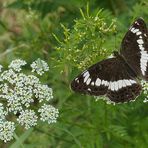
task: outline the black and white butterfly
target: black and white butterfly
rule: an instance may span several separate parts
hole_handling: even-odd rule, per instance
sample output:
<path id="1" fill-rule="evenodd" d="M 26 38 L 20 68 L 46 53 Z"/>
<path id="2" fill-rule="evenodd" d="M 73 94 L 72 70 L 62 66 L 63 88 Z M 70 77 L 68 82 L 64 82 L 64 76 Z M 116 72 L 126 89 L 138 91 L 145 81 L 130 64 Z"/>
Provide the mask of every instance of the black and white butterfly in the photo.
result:
<path id="1" fill-rule="evenodd" d="M 116 103 L 123 102 L 128 102 L 134 100 L 141 93 L 142 87 L 139 82 L 140 79 L 144 79 L 144 80 L 148 81 L 148 30 L 146 25 L 143 19 L 142 18 L 138 18 L 131 26 L 122 41 L 120 51 L 118 52 L 114 52 L 114 57 L 112 58 L 106 59 L 93 65 L 79 75 L 72 81 L 71 86 L 71 87 L 74 91 L 95 96 L 106 95 L 111 101 Z"/>

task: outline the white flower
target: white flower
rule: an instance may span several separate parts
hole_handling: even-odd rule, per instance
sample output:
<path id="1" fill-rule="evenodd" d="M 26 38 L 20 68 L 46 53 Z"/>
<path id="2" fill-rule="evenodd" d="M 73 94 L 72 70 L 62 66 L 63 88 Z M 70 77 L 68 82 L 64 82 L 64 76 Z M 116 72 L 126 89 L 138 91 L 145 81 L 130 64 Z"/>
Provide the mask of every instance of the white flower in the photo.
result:
<path id="1" fill-rule="evenodd" d="M 4 84 L 0 84 L 0 93 L 1 91 L 0 97 L 4 98 L 3 97 L 5 93 L 6 95 L 8 92 L 9 87 L 7 83 L 2 83 Z"/>
<path id="2" fill-rule="evenodd" d="M 48 64 L 44 61 L 40 59 L 38 59 L 35 61 L 30 65 L 32 69 L 32 72 L 36 72 L 37 74 L 41 75 L 45 72 L 43 71 L 48 71 L 49 69 Z"/>
<path id="3" fill-rule="evenodd" d="M 143 102 L 145 103 L 148 102 L 148 99 L 146 97 Z"/>
<path id="4" fill-rule="evenodd" d="M 27 80 L 26 84 L 29 83 L 28 84 L 33 86 L 34 85 L 40 83 L 39 77 L 38 79 L 36 76 L 32 75 L 28 75 L 28 81 Z"/>
<path id="5" fill-rule="evenodd" d="M 26 111 L 21 111 L 21 112 L 18 118 L 17 119 L 18 122 L 23 126 L 25 126 L 25 129 L 28 129 L 33 126 L 37 125 L 37 118 L 38 118 L 34 111 L 32 110 L 24 110 Z"/>
<path id="6" fill-rule="evenodd" d="M 19 73 L 17 76 L 16 80 L 14 81 L 16 81 L 16 85 L 21 87 L 31 85 L 32 86 L 38 83 L 40 83 L 39 78 L 35 77 L 37 76 L 31 75 L 26 75 L 22 73 Z"/>
<path id="7" fill-rule="evenodd" d="M 4 141 L 4 142 L 11 141 L 9 140 L 13 139 L 13 135 L 15 130 L 15 127 L 14 122 L 6 121 L 1 123 L 0 124 L 0 139 Z"/>
<path id="8" fill-rule="evenodd" d="M 47 121 L 49 123 L 47 124 L 54 123 L 56 122 L 59 115 L 59 113 L 58 109 L 57 109 L 50 105 L 44 104 L 38 111 L 40 114 L 40 120 L 45 121 L 43 122 Z"/>
<path id="9" fill-rule="evenodd" d="M 22 105 L 20 101 L 21 97 L 17 96 L 15 92 L 12 93 L 7 95 L 6 94 L 7 104 L 8 110 L 9 112 L 13 112 L 15 114 L 23 109 Z"/>
<path id="10" fill-rule="evenodd" d="M 27 64 L 26 61 L 19 59 L 15 59 L 17 60 L 13 60 L 8 67 L 11 68 L 16 71 L 19 72 L 21 71 L 21 66 L 23 66 Z"/>
<path id="11" fill-rule="evenodd" d="M 5 80 L 9 82 L 10 84 L 14 84 L 15 82 L 16 77 L 17 79 L 17 74 L 11 69 L 4 71 L 1 75 L 1 80 Z"/>
<path id="12" fill-rule="evenodd" d="M 15 81 L 15 85 L 18 87 L 24 87 L 25 83 L 27 80 L 27 75 L 23 74 L 24 73 L 19 73 L 16 78 Z"/>
<path id="13" fill-rule="evenodd" d="M 5 110 L 4 112 L 4 107 L 2 103 L 0 103 L 0 123 L 2 123 L 5 119 L 6 114 L 7 116 L 7 112 Z"/>
<path id="14" fill-rule="evenodd" d="M 32 102 L 34 102 L 32 89 L 34 88 L 31 86 L 23 86 L 25 87 L 20 88 L 22 87 L 15 87 L 14 90 L 17 95 L 18 95 L 18 99 L 21 103 L 21 105 L 25 105 L 25 107 L 29 107 Z"/>
<path id="15" fill-rule="evenodd" d="M 42 102 L 44 100 L 48 101 L 53 98 L 53 93 L 52 88 L 49 88 L 48 85 L 37 84 L 34 86 L 34 90 L 33 90 L 35 94 L 35 97 L 39 99 L 39 102 Z"/>
<path id="16" fill-rule="evenodd" d="M 36 113 L 36 111 L 40 112 L 40 116 L 42 121 L 46 121 L 50 124 L 56 122 L 58 115 L 59 114 L 58 109 L 56 109 L 50 105 L 45 104 L 44 103 L 50 102 L 48 101 L 53 98 L 53 93 L 52 88 L 51 88 L 47 85 L 42 84 L 39 78 L 33 75 L 28 75 L 19 71 L 21 71 L 21 66 L 25 65 L 26 63 L 25 61 L 21 60 L 18 59 L 11 62 L 10 66 L 9 64 L 9 69 L 5 70 L 1 73 L 0 74 L 0 99 L 4 101 L 5 102 L 4 104 L 0 103 L 0 139 L 6 142 L 12 140 L 15 128 L 15 123 L 6 120 L 8 115 L 10 117 L 19 113 L 19 116 L 16 116 L 18 123 L 23 126 L 27 129 L 33 126 L 37 125 L 37 121 L 38 117 Z M 43 71 L 48 71 L 49 69 L 47 63 L 39 59 L 38 60 L 34 62 L 33 66 L 35 67 L 34 71 L 41 75 L 45 72 Z M 36 109 L 37 110 L 33 110 L 29 109 L 35 104 L 35 100 L 37 104 Z M 42 105 L 43 103 L 44 105 L 39 109 L 37 107 Z M 1 71 L 1 67 L 0 65 L 0 69 Z"/>

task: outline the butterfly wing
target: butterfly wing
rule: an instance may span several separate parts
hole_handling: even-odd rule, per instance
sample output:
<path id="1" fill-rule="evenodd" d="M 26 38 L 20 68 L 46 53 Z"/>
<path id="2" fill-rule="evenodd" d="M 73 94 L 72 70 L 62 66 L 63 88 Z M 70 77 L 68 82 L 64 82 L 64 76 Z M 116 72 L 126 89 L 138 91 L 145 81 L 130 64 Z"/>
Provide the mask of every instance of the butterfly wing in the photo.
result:
<path id="1" fill-rule="evenodd" d="M 121 46 L 120 54 L 124 57 L 127 62 L 136 73 L 137 75 L 142 77 L 143 79 L 148 80 L 148 30 L 144 21 L 142 18 L 139 18 L 133 23 L 123 39 Z"/>
<path id="2" fill-rule="evenodd" d="M 105 95 L 107 91 L 109 84 L 110 79 L 111 81 L 111 77 L 109 69 L 112 69 L 113 64 L 115 61 L 115 59 L 106 59 L 108 60 L 104 60 L 92 66 L 83 72 L 74 79 L 71 84 L 71 87 L 74 91 L 79 92 L 84 94 L 88 94 L 96 96 L 103 95 Z"/>
<path id="3" fill-rule="evenodd" d="M 125 102 L 136 99 L 134 98 L 139 95 L 141 90 L 141 86 L 136 80 L 136 76 L 134 72 L 122 61 L 116 58 L 110 58 L 112 59 L 107 59 L 97 63 L 94 65 L 90 67 L 81 74 L 76 77 L 71 83 L 71 87 L 74 91 L 95 96 L 106 95 L 111 101 L 116 102 Z"/>

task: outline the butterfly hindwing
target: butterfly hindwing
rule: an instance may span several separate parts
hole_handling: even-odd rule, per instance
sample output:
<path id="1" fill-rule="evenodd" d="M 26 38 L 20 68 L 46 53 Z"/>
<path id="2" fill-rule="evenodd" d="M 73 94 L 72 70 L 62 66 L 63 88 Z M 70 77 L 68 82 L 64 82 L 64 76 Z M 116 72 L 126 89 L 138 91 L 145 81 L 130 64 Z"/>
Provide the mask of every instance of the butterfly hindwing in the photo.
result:
<path id="1" fill-rule="evenodd" d="M 137 74 L 138 76 L 142 77 L 146 80 L 148 80 L 148 30 L 144 21 L 142 18 L 139 18 L 133 23 L 123 39 L 121 46 L 120 54 L 124 57 L 127 62 L 131 67 Z"/>
<path id="2" fill-rule="evenodd" d="M 123 87 L 117 91 L 116 91 L 109 89 L 107 93 L 107 97 L 112 101 L 118 103 L 122 102 L 126 102 L 130 101 L 135 100 L 138 95 L 140 95 L 142 89 L 141 85 L 134 80 L 130 79 L 131 80 L 124 80 L 120 81 L 120 83 L 122 83 L 127 86 Z M 119 81 L 117 82 L 119 83 Z"/>
<path id="3" fill-rule="evenodd" d="M 76 77 L 71 83 L 71 87 L 74 91 L 79 92 L 84 94 L 88 94 L 96 96 L 102 95 L 106 95 L 111 101 L 116 102 L 126 102 L 132 100 L 138 95 L 140 94 L 141 88 L 141 87 L 136 80 L 136 76 L 134 72 L 124 63 L 120 59 L 114 58 L 110 58 L 112 59 L 107 59 L 97 63 L 89 68 L 81 74 Z"/>

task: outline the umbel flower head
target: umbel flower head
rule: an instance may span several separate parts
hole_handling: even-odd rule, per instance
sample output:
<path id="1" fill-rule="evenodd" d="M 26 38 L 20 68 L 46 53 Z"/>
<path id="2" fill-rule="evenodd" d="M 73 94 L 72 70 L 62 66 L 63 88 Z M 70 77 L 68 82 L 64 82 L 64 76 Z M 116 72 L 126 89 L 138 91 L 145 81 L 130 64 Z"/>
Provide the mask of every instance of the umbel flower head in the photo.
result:
<path id="1" fill-rule="evenodd" d="M 48 64 L 44 61 L 40 59 L 38 59 L 31 64 L 32 70 L 32 72 L 36 72 L 35 71 L 40 75 L 42 75 L 44 72 L 49 70 Z"/>
<path id="2" fill-rule="evenodd" d="M 45 121 L 49 124 L 51 123 L 55 123 L 59 114 L 58 109 L 55 108 L 51 105 L 49 105 L 49 101 L 54 98 L 53 97 L 53 93 L 52 88 L 45 84 L 42 84 L 40 80 L 37 76 L 33 75 L 32 72 L 36 72 L 37 74 L 42 75 L 44 72 L 49 70 L 48 64 L 44 61 L 39 59 L 31 64 L 32 71 L 30 75 L 22 72 L 22 67 L 26 65 L 26 61 L 19 59 L 12 61 L 8 67 L 8 69 L 4 69 L 0 64 L 0 120 L 0 139 L 6 142 L 11 140 L 15 131 L 15 128 L 16 124 L 20 124 L 22 126 L 26 129 L 28 129 L 33 126 L 37 125 L 38 120 Z M 14 121 L 8 121 L 9 117 L 11 116 L 14 115 L 15 119 Z M 39 62 L 39 68 L 38 66 L 37 62 L 38 64 Z"/>

